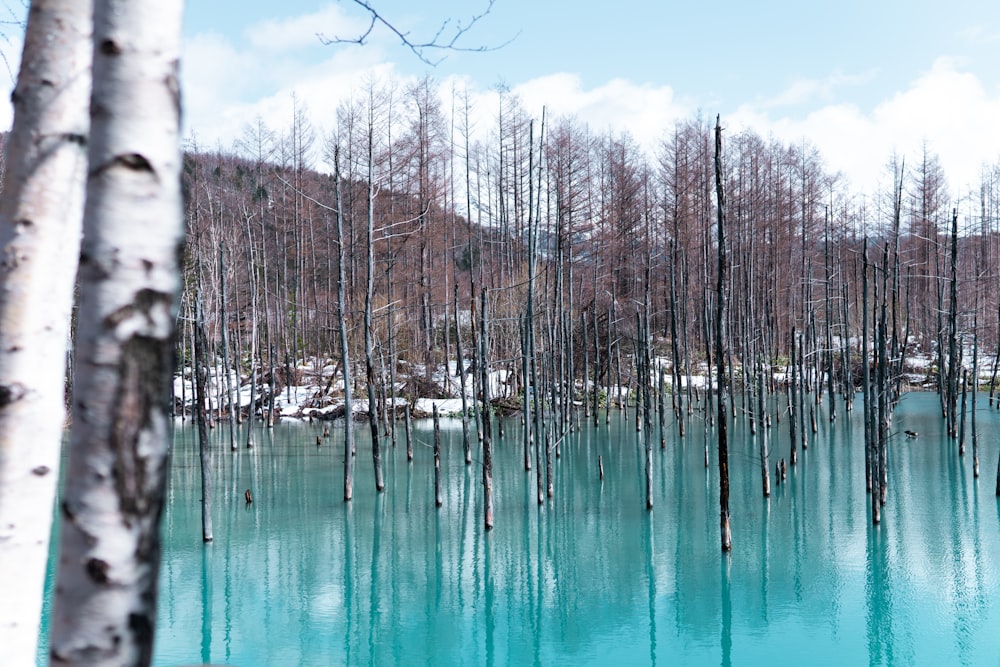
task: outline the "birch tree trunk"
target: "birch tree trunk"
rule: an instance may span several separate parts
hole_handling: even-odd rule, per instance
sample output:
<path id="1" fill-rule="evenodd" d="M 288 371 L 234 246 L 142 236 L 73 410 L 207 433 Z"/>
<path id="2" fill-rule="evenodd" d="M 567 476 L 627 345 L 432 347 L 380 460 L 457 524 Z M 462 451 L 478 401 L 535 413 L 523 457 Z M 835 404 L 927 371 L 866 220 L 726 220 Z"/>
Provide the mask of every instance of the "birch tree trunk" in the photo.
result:
<path id="1" fill-rule="evenodd" d="M 17 85 L 12 95 L 14 122 L 7 145 L 3 194 L 0 203 L 0 441 L 0 589 L 4 602 L 0 607 L 0 665 L 25 665 L 34 663 L 51 529 L 51 511 L 59 475 L 66 350 L 83 212 L 91 54 L 91 3 L 85 0 L 35 0 L 30 9 Z"/>
<path id="2" fill-rule="evenodd" d="M 51 663 L 88 665 L 149 664 L 152 656 L 160 549 L 159 527 L 166 483 L 175 328 L 180 280 L 178 262 L 184 234 L 180 179 L 178 62 L 182 3 L 144 0 L 97 0 L 94 15 L 94 57 L 89 166 L 80 277 L 80 314 L 73 407 L 74 422 L 63 503 L 58 575 L 51 624 Z"/>

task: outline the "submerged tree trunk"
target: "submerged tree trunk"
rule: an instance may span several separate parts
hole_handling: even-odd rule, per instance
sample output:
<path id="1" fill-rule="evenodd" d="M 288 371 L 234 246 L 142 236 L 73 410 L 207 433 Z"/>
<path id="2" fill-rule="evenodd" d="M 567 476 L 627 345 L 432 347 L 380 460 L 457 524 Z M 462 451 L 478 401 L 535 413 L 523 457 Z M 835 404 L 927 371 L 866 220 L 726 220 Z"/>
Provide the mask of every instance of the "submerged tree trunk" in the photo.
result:
<path id="1" fill-rule="evenodd" d="M 760 438 L 760 460 L 762 480 L 762 491 L 765 498 L 770 496 L 770 484 L 768 458 L 769 457 L 768 444 L 768 434 L 769 430 L 764 420 L 766 399 L 765 394 L 764 372 L 765 366 L 762 362 L 759 367 L 757 382 L 757 406 L 758 414 L 761 420 L 759 432 Z"/>
<path id="2" fill-rule="evenodd" d="M 722 131 L 718 116 L 715 131 L 715 170 L 717 201 L 717 247 L 718 259 L 715 345 L 717 376 L 717 405 L 720 488 L 720 513 L 721 547 L 723 551 L 731 551 L 731 535 L 729 501 L 728 440 L 727 422 L 728 422 L 726 359 L 725 341 L 726 343 L 727 265 L 725 230 L 725 198 L 722 165 Z"/>
<path id="3" fill-rule="evenodd" d="M 948 358 L 947 399 L 946 403 L 948 434 L 953 439 L 957 437 L 957 391 L 959 368 L 958 333 L 957 329 L 958 309 L 958 303 L 957 288 L 958 284 L 957 271 L 958 224 L 957 208 L 952 214 L 952 226 L 950 260 L 950 301 L 948 317 Z"/>
<path id="4" fill-rule="evenodd" d="M 354 440 L 352 386 L 347 326 L 345 285 L 347 281 L 345 262 L 341 184 L 341 177 L 339 163 L 339 147 L 334 148 L 335 211 L 337 238 L 338 271 L 337 288 L 337 311 L 339 334 L 341 363 L 344 387 L 344 420 L 345 442 L 344 467 L 344 501 L 351 501 L 353 496 L 353 470 Z"/>
<path id="5" fill-rule="evenodd" d="M 522 420 L 523 424 L 522 443 L 523 466 L 526 472 L 531 470 L 532 417 L 531 408 L 532 391 L 529 382 L 530 375 L 529 368 L 529 340 L 524 318 L 521 318 L 520 336 L 521 342 L 521 373 L 523 390 L 522 395 Z"/>
<path id="6" fill-rule="evenodd" d="M 457 370 L 459 375 L 462 407 L 462 422 L 463 448 L 466 465 L 472 464 L 471 445 L 469 427 L 467 384 L 466 373 L 461 334 L 461 323 L 459 315 L 458 284 L 454 285 L 454 302 L 456 337 L 456 348 Z M 389 326 L 390 332 L 393 327 Z"/>
<path id="7" fill-rule="evenodd" d="M 486 530 L 492 529 L 494 524 L 493 493 L 491 429 L 490 418 L 488 358 L 489 333 L 488 324 L 488 300 L 487 289 L 483 287 L 481 293 L 481 310 L 480 355 L 479 363 L 481 379 L 481 387 L 483 408 L 482 412 L 483 422 L 483 473 L 484 501 L 484 525 Z"/>
<path id="8" fill-rule="evenodd" d="M 80 277 L 80 316 L 77 347 L 77 374 L 73 400 L 74 420 L 66 487 L 63 496 L 59 564 L 51 626 L 50 661 L 54 664 L 150 664 L 153 650 L 160 550 L 159 523 L 164 503 L 171 422 L 170 396 L 174 363 L 174 337 L 180 284 L 178 263 L 184 230 L 180 177 L 178 66 L 180 52 L 181 2 L 97 0 L 94 16 L 94 59 L 89 172 Z"/>
<path id="9" fill-rule="evenodd" d="M 646 491 L 646 510 L 652 510 L 654 506 L 653 485 L 653 448 L 652 444 L 651 409 L 652 403 L 650 395 L 652 376 L 650 368 L 649 339 L 649 333 L 646 328 L 647 324 L 644 319 L 637 316 L 639 335 L 638 353 L 637 357 L 640 367 L 638 375 L 641 389 L 638 399 L 641 403 L 642 409 L 637 404 L 637 411 L 644 410 L 645 414 L 645 428 L 643 428 L 645 481 Z"/>
<path id="10" fill-rule="evenodd" d="M 978 323 L 974 315 L 973 336 L 972 386 L 971 409 L 971 434 L 973 454 L 973 474 L 975 478 L 979 477 L 980 471 L 977 414 L 977 395 L 979 387 L 978 339 Z"/>
<path id="11" fill-rule="evenodd" d="M 248 449 L 253 447 L 253 428 L 256 415 L 258 372 L 258 361 L 257 357 L 258 333 L 257 286 L 257 278 L 253 260 L 252 248 L 248 248 L 248 272 L 251 276 L 249 281 L 251 308 L 251 328 L 249 346 L 250 382 L 250 391 L 245 445 Z M 252 241 L 252 236 L 250 230 L 249 217 L 247 217 L 247 232 L 248 246 Z"/>
<path id="12" fill-rule="evenodd" d="M 868 254 L 868 240 L 866 236 L 863 243 L 862 262 L 862 296 L 861 300 L 862 316 L 862 378 L 865 450 L 865 468 L 866 490 L 870 493 L 872 489 L 872 444 L 873 440 L 871 415 L 873 407 L 871 381 L 871 359 L 869 349 L 869 319 Z"/>
<path id="13" fill-rule="evenodd" d="M 789 408 L 790 412 L 789 419 L 790 448 L 789 461 L 790 465 L 795 466 L 797 462 L 798 425 L 799 395 L 800 397 L 797 355 L 798 339 L 794 325 L 791 332 L 791 355 L 790 359 L 791 379 L 789 387 Z"/>
<path id="14" fill-rule="evenodd" d="M 0 216 L 0 250 L 6 259 L 0 266 L 0 592 L 0 665 L 34 664 L 52 524 L 51 517 L 59 475 L 63 427 L 66 353 L 83 214 L 88 126 L 87 106 L 90 84 L 92 2 L 85 0 L 34 0 L 29 13 L 17 84 L 11 98 L 14 109 L 14 122 L 7 141 Z"/>
<path id="15" fill-rule="evenodd" d="M 586 315 L 586 311 L 580 311 L 582 341 L 583 363 L 581 389 L 584 412 L 584 422 L 588 421 L 591 414 L 590 405 L 590 393 L 588 384 L 590 376 L 590 369 L 588 331 Z M 575 386 L 575 379 L 573 379 L 574 384 Z"/>
<path id="16" fill-rule="evenodd" d="M 962 369 L 961 382 L 960 414 L 958 432 L 959 454 L 963 457 L 965 450 L 965 430 L 968 402 L 968 373 L 967 369 Z"/>
<path id="17" fill-rule="evenodd" d="M 599 391 L 600 369 L 600 346 L 597 311 L 595 302 L 592 314 L 594 341 L 594 353 L 595 355 L 594 366 L 592 400 L 593 406 L 593 425 L 595 428 L 599 426 Z"/>
<path id="18" fill-rule="evenodd" d="M 225 262 L 225 249 L 224 244 L 219 250 L 219 273 L 220 289 L 221 331 L 222 353 L 223 360 L 222 369 L 225 374 L 224 384 L 228 411 L 230 449 L 234 451 L 238 450 L 236 427 L 236 407 L 234 403 L 234 392 L 232 375 L 233 371 L 230 365 L 231 361 L 229 343 L 226 285 L 225 276 L 226 267 Z"/>
<path id="19" fill-rule="evenodd" d="M 373 339 L 374 335 L 372 319 L 374 288 L 374 201 L 375 193 L 373 155 L 373 122 L 370 116 L 368 130 L 367 241 L 366 286 L 364 321 L 365 359 L 368 402 L 368 416 L 371 435 L 375 486 L 376 492 L 383 492 L 385 488 L 381 460 L 380 438 L 378 428 L 378 410 L 375 392 L 376 386 L 373 352 Z"/>
<path id="20" fill-rule="evenodd" d="M 441 476 L 441 440 L 439 414 L 437 403 L 433 404 L 433 423 L 434 437 L 433 442 L 434 476 L 435 504 L 438 508 L 442 507 L 443 503 Z"/>
<path id="21" fill-rule="evenodd" d="M 202 531 L 203 542 L 211 542 L 213 538 L 212 511 L 212 476 L 210 446 L 208 433 L 207 398 L 208 373 L 207 358 L 207 337 L 205 332 L 201 290 L 196 291 L 195 302 L 194 343 L 193 351 L 195 380 L 194 387 L 195 405 L 194 410 L 198 434 L 202 500 L 201 505 Z"/>

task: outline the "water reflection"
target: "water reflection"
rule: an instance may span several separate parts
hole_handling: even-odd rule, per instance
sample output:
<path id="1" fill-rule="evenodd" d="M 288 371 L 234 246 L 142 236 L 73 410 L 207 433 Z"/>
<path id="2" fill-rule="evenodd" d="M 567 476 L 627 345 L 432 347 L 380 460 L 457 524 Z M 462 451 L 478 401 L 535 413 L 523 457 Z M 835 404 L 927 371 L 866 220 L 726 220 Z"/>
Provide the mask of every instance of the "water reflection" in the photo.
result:
<path id="1" fill-rule="evenodd" d="M 785 481 L 762 498 L 757 444 L 741 418 L 731 428 L 733 553 L 725 557 L 719 549 L 717 468 L 704 465 L 702 424 L 689 418 L 684 439 L 668 424 L 666 449 L 654 448 L 654 510 L 645 509 L 643 445 L 633 420 L 586 425 L 565 440 L 555 466 L 555 496 L 538 506 L 535 474 L 523 470 L 520 424 L 512 419 L 495 448 L 496 529 L 483 533 L 480 467 L 463 463 L 460 422 L 444 420 L 442 438 L 443 505 L 435 508 L 430 425 L 416 424 L 415 461 L 407 462 L 404 448 L 385 449 L 387 492 L 376 497 L 366 429 L 359 429 L 354 502 L 341 501 L 343 441 L 334 436 L 316 448 L 318 427 L 287 425 L 257 435 L 258 447 L 231 455 L 223 429 L 216 429 L 214 488 L 226 490 L 216 501 L 216 543 L 201 545 L 197 448 L 189 430 L 178 428 L 164 529 L 165 548 L 156 662 L 163 665 L 208 661 L 237 665 L 426 664 L 791 664 L 993 663 L 1000 649 L 994 630 L 1000 626 L 1000 540 L 991 479 L 972 479 L 970 457 L 961 460 L 939 429 L 933 394 L 905 397 L 894 429 L 920 431 L 919 440 L 892 440 L 890 491 L 881 526 L 871 527 L 865 490 L 861 416 L 840 409 L 833 424 L 818 407 L 818 429 Z M 772 461 L 789 454 L 784 422 L 771 428 Z M 995 412 L 982 413 L 983 433 L 996 433 L 1000 422 Z M 997 457 L 995 438 L 983 437 L 983 461 Z M 254 505 L 243 503 L 245 488 L 253 489 Z M 605 480 L 598 479 L 598 456 L 604 461 Z"/>

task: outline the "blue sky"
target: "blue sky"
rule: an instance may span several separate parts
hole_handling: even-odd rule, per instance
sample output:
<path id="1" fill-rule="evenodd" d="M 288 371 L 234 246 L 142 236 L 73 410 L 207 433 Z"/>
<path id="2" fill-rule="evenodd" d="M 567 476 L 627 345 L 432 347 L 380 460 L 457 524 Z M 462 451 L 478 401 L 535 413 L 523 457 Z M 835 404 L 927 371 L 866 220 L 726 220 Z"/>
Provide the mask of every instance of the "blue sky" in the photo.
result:
<path id="1" fill-rule="evenodd" d="M 813 104 L 831 100 L 835 92 L 867 109 L 929 69 L 939 56 L 951 57 L 994 89 L 1000 82 L 1000 3 L 983 0 L 951 0 L 947 2 L 919 2 L 896 0 L 845 0 L 802 3 L 725 0 L 713 3 L 616 1 L 608 2 L 496 0 L 492 10 L 463 42 L 469 46 L 501 44 L 513 38 L 508 46 L 489 53 L 450 53 L 436 68 L 427 67 L 388 40 L 374 40 L 384 55 L 406 73 L 432 72 L 435 76 L 466 75 L 485 87 L 502 80 L 511 85 L 556 72 L 578 73 L 583 87 L 592 88 L 619 77 L 641 84 L 668 85 L 697 104 L 735 108 L 742 104 L 773 100 L 801 82 L 840 82 L 836 90 L 824 89 L 827 99 L 812 99 Z M 237 42 L 245 37 L 245 28 L 266 20 L 280 20 L 310 14 L 325 6 L 338 5 L 347 16 L 361 17 L 349 2 L 233 0 L 199 0 L 187 3 L 186 35 L 215 31 Z M 426 37 L 446 18 L 464 20 L 486 7 L 484 0 L 426 0 L 419 3 L 397 0 L 375 0 L 375 5 L 417 37 Z M 330 25 L 315 24 L 315 32 L 338 33 L 331 20 Z"/>
<path id="2" fill-rule="evenodd" d="M 520 96 L 529 112 L 572 113 L 598 130 L 627 131 L 650 150 L 676 119 L 720 113 L 729 129 L 749 128 L 790 141 L 809 140 L 820 149 L 831 168 L 843 171 L 862 188 L 874 189 L 892 152 L 916 157 L 923 142 L 940 155 L 955 190 L 978 179 L 981 164 L 1000 161 L 1000 3 L 993 0 L 906 1 L 900 0 L 817 0 L 802 3 L 726 0 L 711 3 L 623 0 L 611 2 L 496 0 L 492 10 L 461 42 L 468 46 L 509 44 L 485 53 L 449 52 L 435 68 L 421 62 L 384 31 L 377 31 L 366 46 L 322 46 L 315 34 L 354 35 L 366 24 L 363 13 L 349 0 L 191 0 L 186 4 L 184 61 L 185 129 L 201 146 L 228 145 L 258 116 L 278 131 L 290 125 L 292 94 L 308 109 L 318 130 L 330 129 L 336 104 L 359 90 L 366 76 L 407 78 L 429 73 L 445 87 L 467 86 L 475 93 L 481 126 L 492 122 L 494 88 L 501 81 Z M 428 38 L 445 19 L 464 20 L 486 8 L 486 0 L 371 0 L 386 17 L 418 39 Z"/>

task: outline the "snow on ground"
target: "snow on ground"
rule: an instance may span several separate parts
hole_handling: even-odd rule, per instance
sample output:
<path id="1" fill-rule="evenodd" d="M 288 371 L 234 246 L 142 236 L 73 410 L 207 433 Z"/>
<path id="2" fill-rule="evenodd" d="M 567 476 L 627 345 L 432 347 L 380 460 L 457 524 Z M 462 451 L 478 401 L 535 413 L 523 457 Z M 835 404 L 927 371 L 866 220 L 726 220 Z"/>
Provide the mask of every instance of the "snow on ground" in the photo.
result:
<path id="1" fill-rule="evenodd" d="M 462 409 L 462 398 L 435 399 L 423 398 L 417 398 L 414 404 L 414 412 L 430 415 L 433 413 L 433 408 L 436 403 L 440 415 L 461 415 Z"/>
<path id="2" fill-rule="evenodd" d="M 275 415 L 285 420 L 303 420 L 311 417 L 325 419 L 332 413 L 342 415 L 344 406 L 343 379 L 337 379 L 328 387 L 329 377 L 337 368 L 333 365 L 324 365 L 320 374 L 316 373 L 315 366 L 311 364 L 299 364 L 300 377 L 309 381 L 304 384 L 282 387 L 274 396 Z M 462 411 L 461 384 L 453 361 L 448 367 L 448 373 L 443 367 L 431 374 L 431 380 L 448 398 L 416 398 L 412 405 L 413 415 L 418 418 L 430 416 L 436 403 L 441 416 L 460 415 Z M 218 365 L 208 370 L 206 392 L 209 411 L 215 412 L 228 404 L 225 387 L 225 369 Z M 193 403 L 194 389 L 193 383 L 194 373 L 192 367 L 183 367 L 174 380 L 175 400 L 189 409 Z M 244 409 L 251 405 L 250 379 L 231 370 L 230 378 L 235 404 Z M 509 398 L 511 391 L 508 381 L 511 373 L 504 369 L 496 369 L 489 373 L 490 395 L 495 398 Z M 366 416 L 369 411 L 367 393 L 359 387 L 352 398 L 352 412 L 356 419 Z M 268 387 L 260 377 L 255 398 L 258 416 L 268 397 Z M 472 378 L 466 377 L 466 397 L 470 407 L 474 399 Z M 424 366 L 413 364 L 410 368 L 414 376 L 425 376 Z M 407 399 L 397 395 L 395 405 L 400 412 L 407 404 Z M 407 382 L 400 380 L 395 383 L 396 391 L 403 391 Z M 392 404 L 392 399 L 387 397 L 387 403 Z"/>
<path id="3" fill-rule="evenodd" d="M 313 418 L 327 419 L 342 415 L 344 404 L 342 378 L 330 383 L 330 377 L 339 367 L 326 361 L 297 365 L 302 384 L 282 388 L 274 397 L 275 410 L 281 419 L 294 420 Z M 462 413 L 461 385 L 455 362 L 451 362 L 445 367 L 440 367 L 430 374 L 430 380 L 447 398 L 418 397 L 412 401 L 411 410 L 415 418 L 430 417 L 435 403 L 442 417 L 458 416 Z M 907 355 L 905 380 L 913 387 L 933 385 L 936 359 L 926 354 Z M 209 369 L 207 391 L 210 410 L 215 411 L 228 403 L 225 390 L 226 372 L 220 365 Z M 510 370 L 496 369 L 489 373 L 490 396 L 494 398 L 514 399 Z M 193 401 L 193 369 L 185 366 L 174 379 L 175 400 L 189 408 Z M 691 387 L 704 391 L 714 374 L 703 362 L 692 364 L 690 375 L 682 374 L 679 388 Z M 231 370 L 229 376 L 236 404 L 246 410 L 251 402 L 250 379 Z M 352 411 L 356 420 L 368 414 L 367 394 L 359 385 L 353 396 Z M 425 367 L 411 363 L 408 373 L 397 373 L 395 387 L 399 393 L 407 386 L 407 377 L 426 377 Z M 633 387 L 612 385 L 599 389 L 613 401 L 628 401 L 633 391 Z M 981 355 L 980 384 L 988 383 L 992 375 L 991 356 Z M 255 396 L 258 415 L 267 403 L 267 386 L 258 375 L 259 384 Z M 659 382 L 659 368 L 670 368 L 670 359 L 659 357 L 655 359 L 654 384 Z M 786 384 L 789 379 L 787 369 L 777 367 L 771 372 L 776 382 Z M 466 377 L 466 398 L 470 409 L 475 399 L 473 378 Z M 407 403 L 407 399 L 397 395 L 395 402 L 398 413 Z M 674 376 L 667 371 L 662 378 L 668 387 L 673 387 Z M 963 365 L 971 370 L 971 350 L 962 359 Z M 583 384 L 589 393 L 593 388 L 593 382 Z"/>

